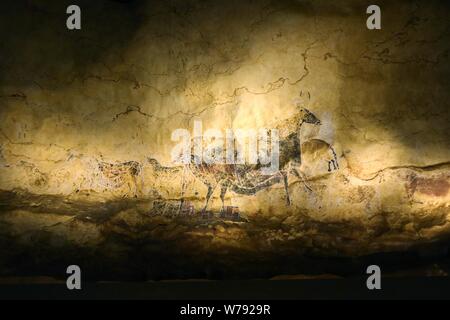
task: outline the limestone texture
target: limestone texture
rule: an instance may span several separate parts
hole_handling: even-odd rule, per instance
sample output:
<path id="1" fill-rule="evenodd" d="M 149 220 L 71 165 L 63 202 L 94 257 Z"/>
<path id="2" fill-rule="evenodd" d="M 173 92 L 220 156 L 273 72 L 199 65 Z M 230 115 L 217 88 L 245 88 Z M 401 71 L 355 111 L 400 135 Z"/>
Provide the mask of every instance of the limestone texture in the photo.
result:
<path id="1" fill-rule="evenodd" d="M 82 30 L 66 29 L 66 9 L 71 1 L 10 1 L 0 9 L 0 278 L 34 276 L 64 278 L 66 265 L 79 264 L 89 280 L 138 280 L 204 278 L 270 278 L 288 274 L 345 276 L 364 273 L 367 263 L 378 263 L 393 273 L 419 268 L 426 274 L 445 276 L 450 269 L 449 243 L 450 231 L 450 35 L 449 4 L 444 1 L 377 1 L 382 11 L 382 30 L 366 29 L 368 1 L 281 0 L 181 1 L 77 1 L 82 11 Z M 302 150 L 301 177 L 288 174 L 290 206 L 281 180 L 250 194 L 229 190 L 225 195 L 225 205 L 239 209 L 239 219 L 221 214 L 220 188 L 215 188 L 206 213 L 201 214 L 208 188 L 195 173 L 171 162 L 172 132 L 179 128 L 192 130 L 194 120 L 201 120 L 205 130 L 279 128 L 283 139 L 295 131 L 301 105 L 320 119 L 321 125 L 303 124 L 298 135 Z M 180 208 L 181 198 L 193 208 L 193 214 L 184 214 Z M 331 145 L 336 154 L 336 166 L 330 166 Z M 255 179 L 250 171 L 247 180 Z M 183 181 L 187 191 L 182 195 Z"/>

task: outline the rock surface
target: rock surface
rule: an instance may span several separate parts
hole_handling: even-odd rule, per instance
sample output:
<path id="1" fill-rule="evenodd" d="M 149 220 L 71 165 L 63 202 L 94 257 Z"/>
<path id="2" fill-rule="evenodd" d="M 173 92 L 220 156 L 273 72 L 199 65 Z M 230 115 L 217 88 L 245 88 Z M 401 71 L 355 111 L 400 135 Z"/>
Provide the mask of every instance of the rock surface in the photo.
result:
<path id="1" fill-rule="evenodd" d="M 347 275 L 360 272 L 366 262 L 381 262 L 393 266 L 448 256 L 447 245 L 450 234 L 450 122 L 449 5 L 443 2 L 381 1 L 383 25 L 379 32 L 366 29 L 365 1 L 194 1 L 149 2 L 81 1 L 84 28 L 76 32 L 65 29 L 65 1 L 50 5 L 37 0 L 9 3 L 0 14 L 8 28 L 0 28 L 2 50 L 0 88 L 0 276 L 64 276 L 65 266 L 78 262 L 92 279 L 133 279 L 271 277 L 281 274 L 330 274 Z M 203 219 L 199 213 L 204 204 L 207 188 L 196 176 L 171 163 L 171 133 L 178 128 L 192 130 L 194 120 L 201 120 L 205 129 L 272 128 L 290 121 L 298 115 L 297 103 L 310 109 L 321 121 L 321 126 L 303 125 L 300 136 L 303 146 L 302 168 L 311 191 L 297 177 L 289 176 L 290 207 L 281 182 L 249 196 L 227 191 L 225 204 L 239 208 L 241 220 L 220 217 L 220 189 L 215 190 L 209 207 L 214 216 Z M 187 179 L 186 199 L 194 206 L 195 216 L 179 216 L 181 180 Z M 329 171 L 329 153 L 320 151 L 325 143 L 334 147 L 339 167 Z"/>

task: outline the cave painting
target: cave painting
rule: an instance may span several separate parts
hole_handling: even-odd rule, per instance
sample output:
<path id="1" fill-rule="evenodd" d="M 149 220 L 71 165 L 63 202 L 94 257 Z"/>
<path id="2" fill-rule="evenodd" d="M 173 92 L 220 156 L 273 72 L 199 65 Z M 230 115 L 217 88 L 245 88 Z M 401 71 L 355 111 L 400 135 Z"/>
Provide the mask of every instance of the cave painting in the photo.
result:
<path id="1" fill-rule="evenodd" d="M 273 129 L 269 130 L 265 128 L 256 129 L 225 129 L 225 136 L 222 131 L 217 129 L 209 129 L 203 132 L 203 126 L 202 121 L 194 121 L 193 138 L 187 129 L 177 129 L 173 132 L 171 137 L 172 141 L 180 141 L 172 150 L 171 154 L 173 163 L 179 165 L 193 163 L 198 164 L 259 164 L 262 175 L 271 175 L 279 171 L 279 144 L 278 129 Z"/>
<path id="2" fill-rule="evenodd" d="M 339 169 L 339 165 L 336 153 L 332 145 L 320 139 L 309 139 L 305 141 L 300 141 L 302 125 L 308 125 L 317 126 L 321 125 L 321 121 L 308 109 L 297 106 L 297 112 L 295 116 L 279 123 L 275 128 L 280 134 L 279 143 L 276 154 L 278 158 L 279 169 L 275 173 L 268 175 L 261 173 L 261 163 L 252 164 L 246 163 L 242 164 L 236 163 L 209 163 L 196 161 L 195 157 L 191 155 L 191 161 L 185 165 L 184 173 L 189 172 L 203 183 L 207 188 L 205 203 L 202 212 L 206 212 L 208 204 L 215 189 L 220 186 L 220 198 L 222 202 L 222 212 L 226 211 L 224 201 L 227 190 L 230 189 L 237 194 L 250 195 L 278 183 L 283 182 L 286 196 L 286 204 L 291 206 L 291 198 L 289 192 L 289 176 L 297 177 L 302 183 L 308 192 L 312 192 L 312 188 L 307 184 L 308 178 L 302 170 L 302 150 L 311 150 L 316 154 L 327 155 L 328 172 Z M 185 175 L 183 173 L 181 192 L 181 198 L 180 211 L 183 207 L 184 197 L 187 185 Z"/>
<path id="3" fill-rule="evenodd" d="M 101 173 L 101 183 L 106 189 L 111 188 L 118 188 L 127 183 L 131 191 L 132 189 L 136 198 L 138 194 L 138 177 L 142 170 L 142 166 L 139 162 L 135 161 L 119 162 L 115 163 L 111 163 L 103 161 L 97 161 L 98 168 Z"/>

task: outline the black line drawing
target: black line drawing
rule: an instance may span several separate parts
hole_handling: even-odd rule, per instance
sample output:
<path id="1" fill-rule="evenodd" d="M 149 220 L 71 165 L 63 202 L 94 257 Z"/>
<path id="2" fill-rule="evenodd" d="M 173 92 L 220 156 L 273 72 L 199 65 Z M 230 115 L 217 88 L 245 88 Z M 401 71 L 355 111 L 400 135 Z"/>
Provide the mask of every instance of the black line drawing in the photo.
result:
<path id="1" fill-rule="evenodd" d="M 184 167 L 181 185 L 181 192 L 180 211 L 183 207 L 184 197 L 187 186 L 186 173 L 190 172 L 193 176 L 201 181 L 207 188 L 205 202 L 202 212 L 206 211 L 210 200 L 215 188 L 220 187 L 220 198 L 222 202 L 222 211 L 225 211 L 225 196 L 229 188 L 235 193 L 249 195 L 254 194 L 277 183 L 283 183 L 286 196 L 286 204 L 289 206 L 291 202 L 288 177 L 291 174 L 299 178 L 308 192 L 312 192 L 312 188 L 307 183 L 307 178 L 300 168 L 302 164 L 302 148 L 307 144 L 314 144 L 331 152 L 331 160 L 328 160 L 328 173 L 339 168 L 338 160 L 334 149 L 332 145 L 320 139 L 310 139 L 302 143 L 300 140 L 300 135 L 301 129 L 304 124 L 317 125 L 321 125 L 321 121 L 309 110 L 298 106 L 298 114 L 294 117 L 282 122 L 275 128 L 281 130 L 287 127 L 294 127 L 295 129 L 284 136 L 279 142 L 279 170 L 275 174 L 268 176 L 261 174 L 260 170 L 262 166 L 259 163 L 255 165 L 243 164 L 208 164 L 204 162 L 196 163 L 194 155 L 191 156 L 191 162 Z M 295 122 L 294 126 L 291 122 Z"/>

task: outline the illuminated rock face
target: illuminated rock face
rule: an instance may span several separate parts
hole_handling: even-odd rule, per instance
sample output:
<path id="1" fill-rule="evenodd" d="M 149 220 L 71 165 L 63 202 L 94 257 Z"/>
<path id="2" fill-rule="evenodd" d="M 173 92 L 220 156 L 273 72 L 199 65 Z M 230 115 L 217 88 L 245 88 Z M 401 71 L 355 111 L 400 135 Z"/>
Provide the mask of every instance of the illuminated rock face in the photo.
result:
<path id="1" fill-rule="evenodd" d="M 335 262 L 312 263 L 304 256 L 362 256 L 374 253 L 411 250 L 449 238 L 450 232 L 449 50 L 449 6 L 438 0 L 417 4 L 399 2 L 382 4 L 382 30 L 370 31 L 365 26 L 365 2 L 349 0 L 342 4 L 325 1 L 278 1 L 272 4 L 241 1 L 181 1 L 173 5 L 132 1 L 127 4 L 107 1 L 84 4 L 82 31 L 67 31 L 64 22 L 65 3 L 50 7 L 36 0 L 6 8 L 1 19 L 12 27 L 0 30 L 6 59 L 1 59 L 0 94 L 0 187 L 1 191 L 0 238 L 0 275 L 57 274 L 76 259 L 90 271 L 92 278 L 164 278 L 240 276 L 271 276 L 283 273 L 351 273 L 360 270 L 352 264 L 345 271 Z M 171 133 L 178 128 L 191 129 L 194 120 L 201 120 L 205 128 L 236 129 L 278 128 L 282 140 L 297 133 L 302 153 L 301 176 L 288 173 L 288 192 L 291 202 L 288 206 L 283 181 L 255 189 L 257 177 L 250 171 L 241 187 L 254 188 L 254 192 L 226 191 L 224 204 L 239 216 L 221 214 L 220 187 L 215 189 L 205 215 L 201 214 L 208 188 L 196 172 L 171 164 Z M 304 124 L 298 132 L 299 105 L 307 108 L 319 118 L 322 125 Z M 186 184 L 183 207 L 180 201 L 182 182 Z M 331 148 L 336 152 L 336 163 L 332 162 Z M 17 262 L 20 255 L 28 258 L 26 262 Z"/>

